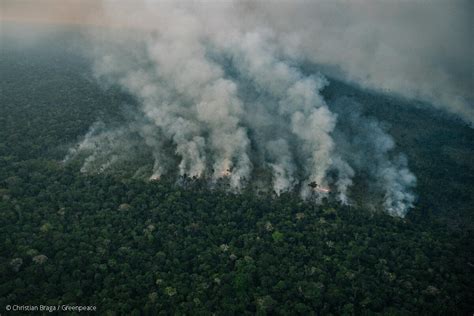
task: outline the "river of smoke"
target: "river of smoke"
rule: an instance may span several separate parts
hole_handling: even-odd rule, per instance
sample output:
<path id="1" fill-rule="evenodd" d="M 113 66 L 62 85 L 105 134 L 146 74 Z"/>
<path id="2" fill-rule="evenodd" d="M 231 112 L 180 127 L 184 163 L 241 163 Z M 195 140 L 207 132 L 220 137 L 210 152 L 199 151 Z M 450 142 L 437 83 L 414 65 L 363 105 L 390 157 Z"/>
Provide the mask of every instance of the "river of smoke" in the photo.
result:
<path id="1" fill-rule="evenodd" d="M 345 106 L 335 105 L 337 115 L 331 111 L 319 92 L 329 83 L 321 74 L 306 75 L 298 67 L 299 60 L 281 48 L 279 34 L 268 28 L 256 27 L 250 30 L 225 28 L 210 32 L 202 15 L 186 6 L 167 4 L 166 10 L 158 10 L 152 5 L 144 16 L 156 17 L 156 26 L 150 30 L 128 34 L 108 34 L 95 43 L 95 73 L 99 81 L 117 85 L 137 99 L 138 107 L 125 127 L 109 130 L 93 126 L 79 146 L 71 151 L 67 160 L 83 152 L 88 153 L 82 171 L 102 171 L 126 156 L 136 144 L 136 139 L 130 135 L 137 135 L 152 154 L 154 165 L 150 178 L 156 179 L 175 170 L 182 176 L 229 179 L 230 186 L 237 191 L 250 179 L 254 168 L 269 170 L 272 174 L 274 192 L 278 194 L 298 188 L 304 198 L 316 197 L 318 201 L 332 192 L 341 203 L 350 203 L 349 194 L 353 176 L 361 171 L 369 173 L 373 185 L 383 192 L 385 209 L 392 214 L 403 216 L 412 205 L 414 198 L 410 190 L 416 180 L 402 159 L 392 160 L 390 154 L 394 146 L 393 142 L 376 121 L 364 117 L 358 112 L 345 114 Z M 167 148 L 174 148 L 173 158 L 169 156 Z M 368 155 L 374 160 L 373 166 L 367 163 Z"/>

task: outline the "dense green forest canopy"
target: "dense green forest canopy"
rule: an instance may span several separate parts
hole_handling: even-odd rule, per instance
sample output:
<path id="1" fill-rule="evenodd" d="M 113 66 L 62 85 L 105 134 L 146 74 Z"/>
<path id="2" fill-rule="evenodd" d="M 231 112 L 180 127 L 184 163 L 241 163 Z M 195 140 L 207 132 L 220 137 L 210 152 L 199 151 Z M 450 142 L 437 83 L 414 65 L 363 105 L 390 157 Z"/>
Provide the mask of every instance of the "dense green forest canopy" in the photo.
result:
<path id="1" fill-rule="evenodd" d="M 56 35 L 31 48 L 9 38 L 3 38 L 0 65 L 1 80 L 0 127 L 0 304 L 66 304 L 97 305 L 100 314 L 114 311 L 126 314 L 154 313 L 169 314 L 302 314 L 467 314 L 473 311 L 473 199 L 474 195 L 473 130 L 454 118 L 448 118 L 423 104 L 362 90 L 335 80 L 322 92 L 328 100 L 343 95 L 356 99 L 364 106 L 364 111 L 386 122 L 399 147 L 404 150 L 418 179 L 416 207 L 403 219 L 391 217 L 382 212 L 342 206 L 328 202 L 318 205 L 301 201 L 297 194 L 289 193 L 274 197 L 249 189 L 234 195 L 223 188 L 210 189 L 200 180 L 184 179 L 178 184 L 170 178 L 147 182 L 114 174 L 86 175 L 79 172 L 80 165 L 60 163 L 67 151 L 95 121 L 113 122 L 119 120 L 123 103 L 133 102 L 119 90 L 102 90 L 91 77 L 88 60 L 82 57 L 79 43 L 71 41 L 69 34 Z"/>

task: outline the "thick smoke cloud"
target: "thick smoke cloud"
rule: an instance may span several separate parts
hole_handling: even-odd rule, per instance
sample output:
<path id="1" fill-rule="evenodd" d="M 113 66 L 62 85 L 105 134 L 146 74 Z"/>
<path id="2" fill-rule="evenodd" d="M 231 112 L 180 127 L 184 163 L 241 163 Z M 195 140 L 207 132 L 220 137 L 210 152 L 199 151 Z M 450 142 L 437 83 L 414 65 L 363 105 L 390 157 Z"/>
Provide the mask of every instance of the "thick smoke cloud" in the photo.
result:
<path id="1" fill-rule="evenodd" d="M 164 34 L 177 32 L 177 23 L 183 23 L 181 27 L 191 37 L 201 32 L 228 34 L 237 31 L 251 31 L 255 29 L 269 29 L 274 32 L 280 48 L 295 59 L 311 61 L 322 66 L 329 74 L 365 87 L 426 101 L 440 108 L 459 116 L 472 125 L 474 121 L 473 93 L 474 79 L 474 47 L 472 43 L 474 16 L 474 2 L 469 0 L 420 0 L 406 1 L 348 0 L 282 1 L 179 1 L 47 0 L 3 0 L 0 16 L 2 22 L 51 24 L 56 25 L 84 25 L 114 30 L 120 33 L 128 29 L 149 31 L 158 30 Z M 186 17 L 177 12 L 187 10 Z M 27 40 L 28 34 L 18 34 Z"/>
<path id="2" fill-rule="evenodd" d="M 296 190 L 304 197 L 318 201 L 325 197 L 347 204 L 352 203 L 350 192 L 354 182 L 361 177 L 374 195 L 374 200 L 382 196 L 380 203 L 389 214 L 403 216 L 414 202 L 413 188 L 416 179 L 407 167 L 406 158 L 394 154 L 394 142 L 377 121 L 363 116 L 351 100 L 342 99 L 328 106 L 320 92 L 329 83 L 321 73 L 306 74 L 301 67 L 302 58 L 298 52 L 306 48 L 298 43 L 299 36 L 294 37 L 284 32 L 279 24 L 260 23 L 254 13 L 245 20 L 241 19 L 252 7 L 262 14 L 279 12 L 263 8 L 266 4 L 228 3 L 224 5 L 144 2 L 127 12 L 127 18 L 142 23 L 143 27 L 128 31 L 93 34 L 95 73 L 99 83 L 116 85 L 136 98 L 138 106 L 127 115 L 128 122 L 118 127 L 108 128 L 101 123 L 95 124 L 81 142 L 69 152 L 66 162 L 79 156 L 84 158 L 83 172 L 102 172 L 118 164 L 136 159 L 144 151 L 153 162 L 153 168 L 148 173 L 139 167 L 136 175 L 157 179 L 166 174 L 209 179 L 211 183 L 223 180 L 228 182 L 231 190 L 238 191 L 249 182 L 268 175 L 275 194 Z M 108 19 L 122 21 L 125 17 L 113 6 L 104 8 Z M 369 155 L 372 163 L 367 163 Z"/>
<path id="3" fill-rule="evenodd" d="M 252 4 L 247 11 L 250 16 L 247 20 L 247 25 L 266 24 L 278 33 L 280 44 L 287 52 L 298 58 L 306 59 L 326 67 L 328 73 L 364 87 L 397 94 L 408 98 L 421 99 L 449 112 L 456 114 L 472 125 L 474 121 L 474 75 L 474 47 L 472 40 L 474 25 L 474 2 L 461 0 L 449 1 L 438 0 L 430 1 L 380 1 L 361 0 L 357 1 L 302 1 L 277 3 L 270 1 L 262 1 Z"/>

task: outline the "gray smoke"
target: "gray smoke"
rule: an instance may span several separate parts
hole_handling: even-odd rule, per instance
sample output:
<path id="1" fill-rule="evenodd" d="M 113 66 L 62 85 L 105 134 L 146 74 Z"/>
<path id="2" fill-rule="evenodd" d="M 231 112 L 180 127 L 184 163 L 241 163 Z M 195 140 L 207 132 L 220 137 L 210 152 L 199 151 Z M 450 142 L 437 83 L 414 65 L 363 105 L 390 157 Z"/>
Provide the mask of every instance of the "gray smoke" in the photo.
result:
<path id="1" fill-rule="evenodd" d="M 86 156 L 80 172 L 103 172 L 125 156 L 121 154 L 124 149 L 122 145 L 128 146 L 130 143 L 127 139 L 128 134 L 125 128 L 109 130 L 106 128 L 105 124 L 99 121 L 92 125 L 89 131 L 81 142 L 76 147 L 71 149 L 65 159 L 67 161 L 79 154 L 84 153 Z"/>
<path id="2" fill-rule="evenodd" d="M 345 204 L 352 204 L 351 189 L 357 177 L 364 177 L 372 191 L 382 195 L 380 203 L 391 215 L 404 216 L 415 200 L 412 190 L 416 177 L 408 170 L 406 159 L 396 153 L 393 140 L 376 120 L 365 117 L 351 100 L 341 100 L 329 106 L 319 92 L 329 83 L 321 73 L 307 75 L 300 67 L 302 61 L 311 57 L 303 40 L 308 35 L 306 27 L 289 31 L 279 21 L 283 8 L 269 8 L 267 3 L 186 4 L 181 2 L 152 4 L 145 2 L 127 11 L 127 19 L 140 22 L 135 30 L 97 34 L 93 35 L 95 72 L 99 82 L 118 86 L 136 98 L 138 106 L 125 125 L 109 129 L 97 123 L 78 145 L 69 152 L 66 161 L 82 155 L 84 159 L 83 172 L 102 172 L 120 162 L 132 160 L 138 148 L 145 148 L 154 164 L 147 177 L 154 179 L 166 174 L 205 178 L 213 182 L 226 178 L 233 191 L 238 191 L 249 181 L 258 180 L 256 174 L 270 173 L 273 191 L 277 194 L 298 189 L 302 197 L 319 201 L 325 197 L 332 197 Z M 104 6 L 108 19 L 123 21 L 124 17 L 112 7 Z M 302 10 L 302 19 L 310 20 Z M 301 10 L 299 3 L 292 10 Z M 244 12 L 254 12 L 245 18 Z"/>
<path id="3" fill-rule="evenodd" d="M 338 166 L 338 182 L 342 181 L 341 185 L 343 189 L 338 190 L 344 192 L 352 183 L 348 181 L 356 174 L 363 174 L 368 181 L 369 191 L 382 194 L 384 207 L 391 214 L 401 216 L 405 214 L 406 210 L 412 207 L 415 197 L 411 190 L 416 184 L 416 178 L 409 170 L 407 166 L 407 159 L 401 154 L 395 153 L 395 144 L 391 136 L 386 133 L 383 126 L 373 118 L 367 117 L 362 114 L 360 105 L 347 98 L 340 98 L 331 105 L 331 109 L 338 114 L 338 125 L 334 134 L 339 162 L 345 165 L 345 167 Z"/>
<path id="4" fill-rule="evenodd" d="M 474 0 L 395 0 L 389 1 L 367 0 L 296 0 L 290 1 L 268 0 L 188 1 L 184 0 L 138 1 L 91 0 L 75 1 L 51 0 L 3 0 L 0 18 L 2 27 L 10 23 L 45 23 L 58 29 L 65 25 L 83 25 L 115 30 L 118 34 L 132 29 L 148 32 L 156 31 L 165 36 L 179 33 L 189 39 L 205 35 L 232 37 L 234 32 L 248 32 L 266 29 L 275 33 L 279 48 L 293 59 L 308 60 L 324 67 L 332 75 L 368 88 L 426 101 L 438 107 L 461 117 L 468 123 L 474 124 L 474 75 L 474 46 L 472 41 L 474 25 Z M 13 31 L 5 26 L 2 30 L 2 35 L 13 32 L 15 37 L 21 37 L 23 43 L 31 43 L 43 39 L 45 35 L 38 31 Z"/>
<path id="5" fill-rule="evenodd" d="M 286 53 L 301 60 L 309 60 L 325 67 L 327 72 L 342 79 L 367 88 L 396 94 L 404 97 L 424 100 L 442 109 L 457 115 L 470 124 L 474 124 L 474 58 L 474 46 L 472 41 L 474 26 L 474 2 L 467 0 L 446 1 L 442 0 L 385 1 L 360 0 L 356 1 L 290 1 L 286 2 L 260 1 L 249 3 L 240 12 L 246 15 L 245 24 L 248 29 L 258 25 L 266 25 L 278 34 L 279 44 Z"/>

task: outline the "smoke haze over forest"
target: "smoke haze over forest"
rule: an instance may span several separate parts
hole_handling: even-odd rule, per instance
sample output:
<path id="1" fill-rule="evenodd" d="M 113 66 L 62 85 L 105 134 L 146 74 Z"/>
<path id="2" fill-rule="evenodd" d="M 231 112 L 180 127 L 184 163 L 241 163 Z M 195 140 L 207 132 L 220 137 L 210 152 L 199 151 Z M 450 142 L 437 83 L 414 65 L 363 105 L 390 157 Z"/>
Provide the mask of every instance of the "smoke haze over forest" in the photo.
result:
<path id="1" fill-rule="evenodd" d="M 133 159 L 133 148 L 144 146 L 151 153 L 154 165 L 147 177 L 155 179 L 167 173 L 208 178 L 212 181 L 225 178 L 236 192 L 251 181 L 255 170 L 269 170 L 275 194 L 297 189 L 304 198 L 313 197 L 318 200 L 331 194 L 342 203 L 351 203 L 350 190 L 356 178 L 362 175 L 370 192 L 383 197 L 381 202 L 389 213 L 403 216 L 414 203 L 416 178 L 408 167 L 409 162 L 396 146 L 383 123 L 364 115 L 353 100 L 342 97 L 329 105 L 320 92 L 329 84 L 327 75 L 367 88 L 425 101 L 460 117 L 470 125 L 474 122 L 472 99 L 473 47 L 469 36 L 472 25 L 472 3 L 465 1 L 405 2 L 346 1 L 284 2 L 273 1 L 185 2 L 69 1 L 72 10 L 56 1 L 6 2 L 3 20 L 94 26 L 85 33 L 91 46 L 84 48 L 93 60 L 95 77 L 101 85 L 119 87 L 136 98 L 138 106 L 129 109 L 128 121 L 120 126 L 106 126 L 98 121 L 66 158 L 85 157 L 82 171 L 87 172 L 105 171 L 121 161 Z M 309 73 L 304 69 L 308 63 L 320 72 Z M 23 13 L 26 6 L 38 8 Z"/>
<path id="2" fill-rule="evenodd" d="M 95 311 L 100 315 L 469 315 L 474 311 L 474 211 L 473 13 L 474 1 L 461 0 L 0 0 L 0 312 Z"/>
<path id="3" fill-rule="evenodd" d="M 473 98 L 473 60 L 474 50 L 471 37 L 474 7 L 473 2 L 460 0 L 452 1 L 373 1 L 369 0 L 349 1 L 228 1 L 224 2 L 210 1 L 84 1 L 68 0 L 12 1 L 2 1 L 2 21 L 46 23 L 60 25 L 71 24 L 95 26 L 120 29 L 163 30 L 183 22 L 182 29 L 186 28 L 186 21 L 179 21 L 177 14 L 192 16 L 202 32 L 212 33 L 261 29 L 272 30 L 281 48 L 293 57 L 308 60 L 326 66 L 331 73 L 366 87 L 426 100 L 441 108 L 461 116 L 469 123 L 474 121 Z"/>

